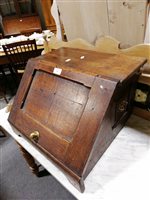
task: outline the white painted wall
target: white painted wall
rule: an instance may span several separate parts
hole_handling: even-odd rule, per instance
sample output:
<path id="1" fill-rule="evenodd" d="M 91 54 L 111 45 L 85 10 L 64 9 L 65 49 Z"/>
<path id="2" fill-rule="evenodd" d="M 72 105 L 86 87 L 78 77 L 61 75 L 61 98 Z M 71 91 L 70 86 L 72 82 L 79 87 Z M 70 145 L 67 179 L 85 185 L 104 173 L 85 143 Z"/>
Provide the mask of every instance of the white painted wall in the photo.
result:
<path id="1" fill-rule="evenodd" d="M 146 4 L 146 0 L 135 0 L 137 1 L 131 0 L 56 0 L 61 16 L 62 21 L 64 25 L 65 30 L 68 40 L 71 40 L 79 37 L 84 39 L 90 42 L 90 43 L 94 43 L 97 38 L 104 35 L 109 35 L 115 38 L 125 45 L 129 46 L 134 45 L 139 43 L 143 43 L 144 39 L 144 27 L 146 26 L 145 21 Z"/>
<path id="2" fill-rule="evenodd" d="M 145 35 L 145 38 L 144 43 L 150 43 L 150 14 L 149 12 L 147 23 Z"/>

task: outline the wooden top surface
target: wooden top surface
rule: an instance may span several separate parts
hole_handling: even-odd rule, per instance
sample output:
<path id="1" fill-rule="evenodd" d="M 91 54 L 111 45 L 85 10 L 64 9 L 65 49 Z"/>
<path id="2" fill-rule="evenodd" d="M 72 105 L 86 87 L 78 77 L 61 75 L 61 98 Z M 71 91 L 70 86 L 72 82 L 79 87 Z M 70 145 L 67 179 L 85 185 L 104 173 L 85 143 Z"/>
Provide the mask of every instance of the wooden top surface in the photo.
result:
<path id="1" fill-rule="evenodd" d="M 62 69 L 66 69 L 70 71 L 77 71 L 82 72 L 93 75 L 100 75 L 108 77 L 122 81 L 129 77 L 131 75 L 146 62 L 145 58 L 129 56 L 121 54 L 111 54 L 103 53 L 92 51 L 79 49 L 69 48 L 63 48 L 65 47 L 61 48 L 46 54 L 44 56 L 40 57 L 39 58 L 44 61 L 54 63 L 57 65 L 55 66 Z"/>

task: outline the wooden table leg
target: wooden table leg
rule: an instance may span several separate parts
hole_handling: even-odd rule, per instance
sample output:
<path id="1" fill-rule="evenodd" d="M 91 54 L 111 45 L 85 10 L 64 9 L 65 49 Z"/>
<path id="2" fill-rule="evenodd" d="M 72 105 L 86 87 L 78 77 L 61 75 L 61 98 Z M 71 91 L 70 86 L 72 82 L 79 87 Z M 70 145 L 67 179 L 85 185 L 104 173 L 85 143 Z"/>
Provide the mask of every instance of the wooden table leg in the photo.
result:
<path id="1" fill-rule="evenodd" d="M 19 147 L 21 152 L 22 152 L 23 156 L 25 159 L 27 163 L 32 171 L 32 173 L 36 175 L 37 176 L 39 176 L 39 167 L 35 162 L 34 158 L 22 147 L 19 143 L 17 143 Z"/>
<path id="2" fill-rule="evenodd" d="M 1 125 L 0 128 L 0 132 L 4 135 L 0 136 L 1 137 L 6 137 L 7 136 L 7 132 Z"/>

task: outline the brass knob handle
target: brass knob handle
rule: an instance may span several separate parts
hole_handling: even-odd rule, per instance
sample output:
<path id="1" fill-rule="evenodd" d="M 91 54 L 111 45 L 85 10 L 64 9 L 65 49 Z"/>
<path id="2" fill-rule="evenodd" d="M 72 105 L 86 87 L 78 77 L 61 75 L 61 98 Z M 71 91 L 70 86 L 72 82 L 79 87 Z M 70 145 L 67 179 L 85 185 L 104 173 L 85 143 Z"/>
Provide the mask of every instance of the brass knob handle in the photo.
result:
<path id="1" fill-rule="evenodd" d="M 124 101 L 121 101 L 118 107 L 119 111 L 122 112 L 126 110 L 127 108 L 128 102 L 126 100 L 122 100 Z"/>
<path id="2" fill-rule="evenodd" d="M 38 131 L 35 131 L 30 134 L 30 139 L 37 143 L 39 139 L 40 134 L 39 133 Z"/>

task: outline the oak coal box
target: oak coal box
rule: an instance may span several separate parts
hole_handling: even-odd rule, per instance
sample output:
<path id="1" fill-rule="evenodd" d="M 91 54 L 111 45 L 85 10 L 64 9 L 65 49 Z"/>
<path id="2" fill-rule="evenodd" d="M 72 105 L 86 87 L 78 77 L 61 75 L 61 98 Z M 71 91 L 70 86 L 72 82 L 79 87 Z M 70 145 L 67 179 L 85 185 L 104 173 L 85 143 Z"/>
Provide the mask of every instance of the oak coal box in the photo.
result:
<path id="1" fill-rule="evenodd" d="M 140 73 L 140 69 L 146 61 L 144 58 L 131 57 L 120 54 L 108 54 L 85 50 L 69 48 L 60 48 L 42 56 L 30 60 L 28 63 L 16 96 L 9 118 L 9 122 L 15 127 L 44 152 L 48 155 L 49 159 L 63 171 L 74 186 L 83 193 L 84 189 L 84 180 L 102 155 L 106 150 L 125 123 L 128 118 L 131 114 L 135 91 L 135 85 Z"/>

